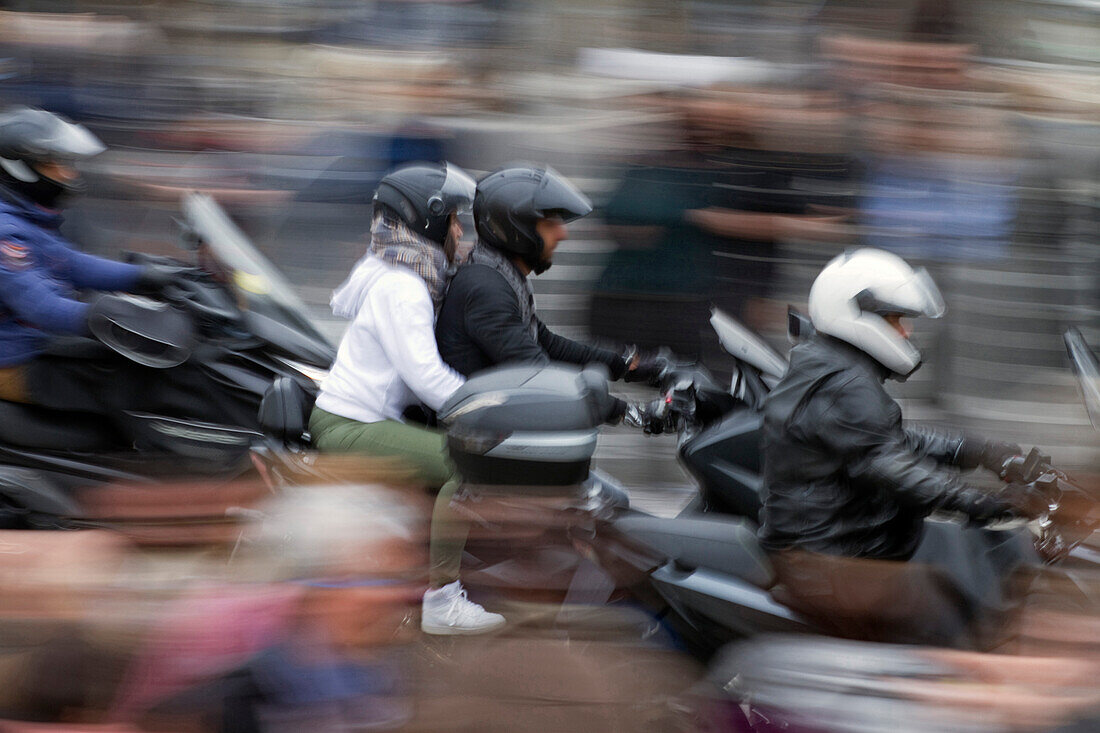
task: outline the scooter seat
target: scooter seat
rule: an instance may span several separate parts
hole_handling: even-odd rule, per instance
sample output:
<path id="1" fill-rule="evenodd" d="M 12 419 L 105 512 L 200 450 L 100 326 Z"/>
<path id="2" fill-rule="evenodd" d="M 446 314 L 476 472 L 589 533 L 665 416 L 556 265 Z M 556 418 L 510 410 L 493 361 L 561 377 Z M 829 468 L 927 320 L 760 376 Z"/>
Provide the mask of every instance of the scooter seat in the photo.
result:
<path id="1" fill-rule="evenodd" d="M 776 581 L 773 567 L 756 540 L 756 526 L 747 519 L 735 517 L 711 518 L 664 518 L 644 516 L 629 516 L 614 521 L 616 529 L 662 554 L 682 567 L 693 570 L 702 568 L 733 576 L 765 590 L 770 589 Z"/>
<path id="2" fill-rule="evenodd" d="M 114 447 L 113 431 L 98 417 L 89 413 L 61 411 L 17 403 L 0 401 L 0 443 L 16 447 L 55 451 L 91 452 Z"/>

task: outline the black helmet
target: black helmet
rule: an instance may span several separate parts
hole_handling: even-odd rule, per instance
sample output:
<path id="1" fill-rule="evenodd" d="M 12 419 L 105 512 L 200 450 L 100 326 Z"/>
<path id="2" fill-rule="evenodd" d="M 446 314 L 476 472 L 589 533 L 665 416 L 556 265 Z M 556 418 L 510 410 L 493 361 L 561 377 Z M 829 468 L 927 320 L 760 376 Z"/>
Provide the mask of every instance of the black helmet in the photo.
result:
<path id="1" fill-rule="evenodd" d="M 0 185 L 19 195 L 45 207 L 53 208 L 62 195 L 83 190 L 83 182 L 79 177 L 62 182 L 47 176 L 38 170 L 38 165 L 47 162 L 70 163 L 102 153 L 106 148 L 97 137 L 81 125 L 75 124 L 58 115 L 40 109 L 25 107 L 15 107 L 0 113 Z"/>
<path id="2" fill-rule="evenodd" d="M 534 272 L 541 273 L 550 266 L 542 258 L 544 244 L 536 229 L 536 221 L 556 215 L 566 222 L 586 216 L 593 210 L 590 201 L 566 179 L 549 167 L 509 167 L 491 173 L 478 183 L 473 206 L 473 212 L 479 240 L 490 246 L 521 258 Z"/>
<path id="3" fill-rule="evenodd" d="M 463 213 L 469 211 L 474 195 L 476 184 L 473 178 L 462 169 L 450 163 L 415 163 L 393 170 L 382 179 L 374 196 L 375 206 L 384 205 L 388 207 L 415 232 L 440 245 L 444 244 L 448 230 L 449 217 L 451 213 Z"/>

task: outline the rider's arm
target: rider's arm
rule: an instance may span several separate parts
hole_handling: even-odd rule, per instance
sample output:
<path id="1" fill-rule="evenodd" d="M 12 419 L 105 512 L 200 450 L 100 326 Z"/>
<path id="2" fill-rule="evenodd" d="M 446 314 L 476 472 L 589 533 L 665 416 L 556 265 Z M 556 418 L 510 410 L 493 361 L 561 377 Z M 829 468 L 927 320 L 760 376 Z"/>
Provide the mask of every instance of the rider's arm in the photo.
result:
<path id="1" fill-rule="evenodd" d="M 0 298 L 16 318 L 49 333 L 83 335 L 87 333 L 86 319 L 89 305 L 63 296 L 52 287 L 46 274 L 30 264 L 23 265 L 5 258 L 0 264 Z"/>
<path id="2" fill-rule="evenodd" d="M 1011 506 L 1001 506 L 993 497 L 964 483 L 953 473 L 942 469 L 931 459 L 915 452 L 909 447 L 901 422 L 900 408 L 871 380 L 863 376 L 851 378 L 837 387 L 835 398 L 821 416 L 819 434 L 828 449 L 839 452 L 846 457 L 846 471 L 854 484 L 889 492 L 900 503 L 925 513 L 940 509 L 963 512 L 980 521 L 991 519 L 1003 508 L 1005 514 L 1011 513 Z"/>
<path id="3" fill-rule="evenodd" d="M 905 445 L 915 453 L 933 459 L 938 463 L 950 465 L 960 465 L 960 461 L 966 458 L 960 453 L 965 439 L 961 435 L 947 432 L 921 425 L 909 425 L 904 430 Z"/>
<path id="4" fill-rule="evenodd" d="M 115 261 L 77 251 L 61 240 L 56 239 L 48 242 L 43 241 L 40 246 L 46 265 L 54 276 L 66 281 L 76 288 L 109 291 L 132 291 L 137 285 L 143 269 L 139 266 Z"/>
<path id="5" fill-rule="evenodd" d="M 949 465 L 968 470 L 983 466 L 999 474 L 1009 459 L 1022 453 L 1021 447 L 1013 443 L 987 440 L 976 437 L 950 433 L 923 426 L 910 426 L 904 430 L 907 446 L 915 452 L 933 459 L 939 463 Z"/>
<path id="6" fill-rule="evenodd" d="M 434 332 L 434 309 L 426 286 L 420 278 L 410 273 L 397 272 L 388 274 L 377 282 L 371 293 L 370 304 L 378 340 L 401 379 L 424 404 L 437 411 L 450 395 L 464 383 L 464 378 L 445 364 L 438 353 Z"/>
<path id="7" fill-rule="evenodd" d="M 626 370 L 626 363 L 621 354 L 612 351 L 583 344 L 555 334 L 540 321 L 536 318 L 538 325 L 538 337 L 539 343 L 552 360 L 582 365 L 597 363 L 602 363 L 607 366 L 612 379 L 620 379 Z"/>

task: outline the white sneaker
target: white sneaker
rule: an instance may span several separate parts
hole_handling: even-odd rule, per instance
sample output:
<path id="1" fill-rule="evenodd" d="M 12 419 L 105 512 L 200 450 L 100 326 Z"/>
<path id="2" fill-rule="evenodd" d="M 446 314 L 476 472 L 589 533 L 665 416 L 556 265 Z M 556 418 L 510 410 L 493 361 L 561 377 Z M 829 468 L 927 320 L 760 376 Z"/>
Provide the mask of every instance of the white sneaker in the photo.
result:
<path id="1" fill-rule="evenodd" d="M 486 611 L 482 606 L 469 600 L 459 580 L 438 589 L 428 590 L 423 597 L 421 627 L 423 632 L 435 635 L 464 635 L 485 633 L 499 628 L 506 623 L 502 615 Z"/>

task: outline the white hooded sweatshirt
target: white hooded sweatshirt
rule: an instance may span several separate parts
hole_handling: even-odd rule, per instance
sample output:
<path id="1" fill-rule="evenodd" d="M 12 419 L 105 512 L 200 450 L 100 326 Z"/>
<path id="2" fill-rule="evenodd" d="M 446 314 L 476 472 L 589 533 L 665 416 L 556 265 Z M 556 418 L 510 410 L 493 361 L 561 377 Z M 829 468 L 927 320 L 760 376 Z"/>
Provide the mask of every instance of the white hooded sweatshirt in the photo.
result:
<path id="1" fill-rule="evenodd" d="M 327 412 L 366 423 L 388 419 L 401 420 L 403 409 L 419 401 L 437 411 L 449 396 L 464 383 L 464 378 L 444 363 L 439 355 L 434 335 L 435 313 L 427 285 L 417 274 L 403 267 L 391 265 L 377 257 L 368 255 L 357 264 L 348 278 L 334 293 L 330 302 L 334 314 L 352 321 L 342 339 L 333 368 L 324 380 L 316 405 Z"/>

